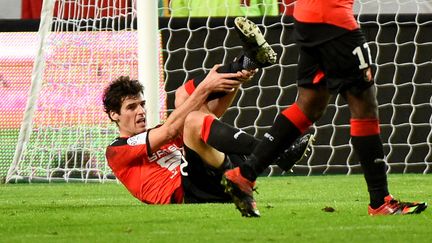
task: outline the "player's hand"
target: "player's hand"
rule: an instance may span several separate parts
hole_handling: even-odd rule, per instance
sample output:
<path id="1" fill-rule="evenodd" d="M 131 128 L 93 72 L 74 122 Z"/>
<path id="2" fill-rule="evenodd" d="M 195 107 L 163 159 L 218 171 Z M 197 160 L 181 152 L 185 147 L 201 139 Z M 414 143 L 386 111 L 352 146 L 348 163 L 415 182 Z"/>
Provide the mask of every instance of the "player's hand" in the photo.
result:
<path id="1" fill-rule="evenodd" d="M 233 73 L 218 73 L 216 70 L 222 65 L 218 64 L 217 63 L 210 71 L 207 75 L 206 77 L 200 85 L 202 85 L 206 87 L 206 89 L 210 90 L 213 92 L 231 92 L 235 90 L 241 85 L 241 81 L 237 80 L 240 78 L 245 75 L 241 72 Z"/>
<path id="2" fill-rule="evenodd" d="M 250 81 L 258 71 L 258 69 L 253 69 L 255 70 L 242 70 L 241 73 L 241 77 L 237 79 L 243 83 Z"/>

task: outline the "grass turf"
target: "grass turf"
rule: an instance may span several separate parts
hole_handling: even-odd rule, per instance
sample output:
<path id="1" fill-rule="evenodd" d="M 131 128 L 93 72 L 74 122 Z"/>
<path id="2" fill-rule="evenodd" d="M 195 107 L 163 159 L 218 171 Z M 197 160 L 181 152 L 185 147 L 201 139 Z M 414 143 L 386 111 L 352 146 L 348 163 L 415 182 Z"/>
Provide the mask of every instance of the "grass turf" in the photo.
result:
<path id="1" fill-rule="evenodd" d="M 363 179 L 361 175 L 343 176 L 335 176 L 287 177 L 259 178 L 257 186 L 259 193 L 256 197 L 262 218 L 242 218 L 232 204 L 170 205 L 163 206 L 145 205 L 136 200 L 119 184 L 15 184 L 0 185 L 0 242 L 170 242 L 327 242 L 432 242 L 432 210 L 428 209 L 420 215 L 372 217 L 367 215 L 368 197 Z M 423 200 L 432 203 L 432 175 L 398 175 L 390 174 L 389 179 L 390 188 L 394 196 L 403 200 Z M 334 208 L 334 212 L 323 211 L 325 207 Z"/>

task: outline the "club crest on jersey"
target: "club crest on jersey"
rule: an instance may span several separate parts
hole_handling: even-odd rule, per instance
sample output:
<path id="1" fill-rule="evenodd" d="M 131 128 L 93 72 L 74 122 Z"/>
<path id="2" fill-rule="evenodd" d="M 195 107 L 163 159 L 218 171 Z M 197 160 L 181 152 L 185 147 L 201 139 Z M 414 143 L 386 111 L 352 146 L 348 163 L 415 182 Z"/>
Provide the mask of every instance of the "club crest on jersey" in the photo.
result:
<path id="1" fill-rule="evenodd" d="M 141 145 L 146 143 L 147 132 L 145 132 L 131 137 L 127 139 L 127 144 L 131 146 Z"/>

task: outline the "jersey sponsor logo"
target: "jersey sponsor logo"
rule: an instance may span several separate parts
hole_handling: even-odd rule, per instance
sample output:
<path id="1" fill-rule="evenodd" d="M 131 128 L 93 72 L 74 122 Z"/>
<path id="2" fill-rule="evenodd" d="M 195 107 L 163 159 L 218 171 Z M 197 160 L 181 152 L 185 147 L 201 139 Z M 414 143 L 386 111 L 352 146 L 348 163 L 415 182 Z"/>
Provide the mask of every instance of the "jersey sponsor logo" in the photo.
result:
<path id="1" fill-rule="evenodd" d="M 181 175 L 186 176 L 188 176 L 188 173 L 185 171 L 183 170 L 188 166 L 188 162 L 182 155 L 181 160 L 182 158 L 182 163 L 180 165 L 180 171 Z"/>
<path id="2" fill-rule="evenodd" d="M 174 177 L 178 172 L 176 169 L 180 166 L 181 160 L 181 156 L 182 156 L 180 151 L 176 151 L 161 158 L 156 161 L 160 166 L 167 169 L 173 173 L 174 174 L 170 177 Z"/>
<path id="3" fill-rule="evenodd" d="M 127 139 L 127 144 L 131 146 L 141 145 L 146 143 L 147 132 L 145 132 L 131 137 Z"/>
<path id="4" fill-rule="evenodd" d="M 182 154 L 180 150 L 176 145 L 172 144 L 170 146 L 163 148 L 160 149 L 153 153 L 151 157 L 149 157 L 149 161 L 151 162 L 155 162 L 160 166 L 167 169 L 168 170 L 173 173 L 171 177 L 172 179 L 178 172 L 177 168 L 180 166 L 181 162 Z"/>
<path id="5" fill-rule="evenodd" d="M 264 136 L 266 138 L 270 141 L 273 142 L 274 141 L 274 137 L 268 133 L 265 133 Z"/>

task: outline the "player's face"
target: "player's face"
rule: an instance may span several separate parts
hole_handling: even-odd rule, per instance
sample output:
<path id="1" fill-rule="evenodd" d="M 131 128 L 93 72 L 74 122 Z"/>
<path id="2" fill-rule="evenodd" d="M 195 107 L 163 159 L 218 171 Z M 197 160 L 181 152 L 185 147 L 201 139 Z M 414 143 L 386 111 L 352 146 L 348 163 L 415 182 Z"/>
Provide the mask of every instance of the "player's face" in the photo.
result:
<path id="1" fill-rule="evenodd" d="M 146 131 L 146 117 L 145 102 L 141 94 L 138 96 L 125 98 L 123 102 L 121 107 L 120 114 L 116 113 L 114 118 L 117 122 L 120 131 L 120 135 L 126 137 L 132 136 Z"/>

